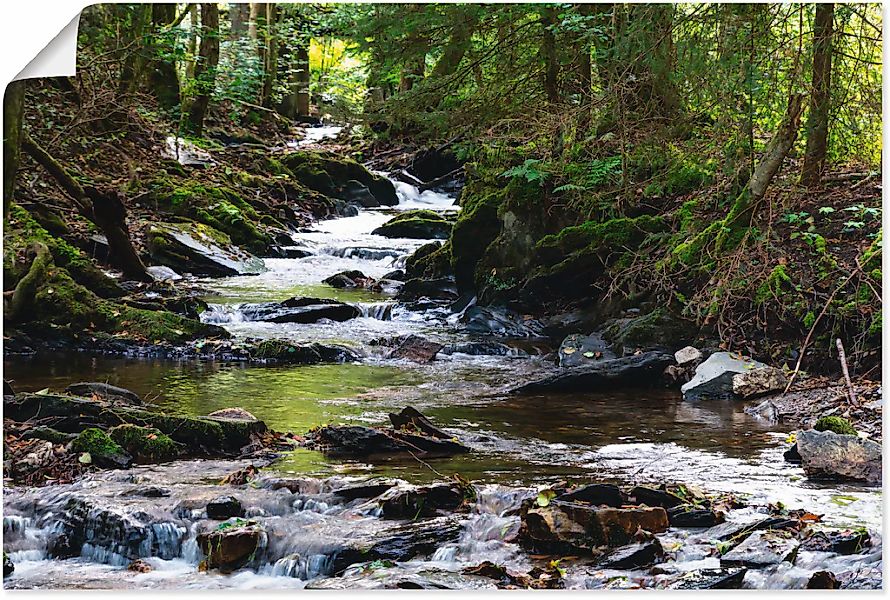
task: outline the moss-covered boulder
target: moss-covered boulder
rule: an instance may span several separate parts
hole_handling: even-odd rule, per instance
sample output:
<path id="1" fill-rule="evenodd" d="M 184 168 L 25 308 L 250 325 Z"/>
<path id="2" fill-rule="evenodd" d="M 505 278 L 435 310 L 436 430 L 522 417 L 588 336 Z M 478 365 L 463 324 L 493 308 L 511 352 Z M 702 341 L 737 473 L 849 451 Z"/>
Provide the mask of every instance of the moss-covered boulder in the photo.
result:
<path id="1" fill-rule="evenodd" d="M 265 267 L 262 260 L 242 250 L 233 244 L 231 238 L 226 234 L 206 225 L 198 223 L 156 223 L 150 225 L 147 232 L 148 245 L 152 258 L 159 263 L 169 267 L 180 273 L 189 272 L 193 274 L 213 277 L 249 274 L 257 274 L 264 271 Z"/>
<path id="2" fill-rule="evenodd" d="M 106 468 L 129 468 L 132 463 L 132 459 L 119 444 L 112 440 L 110 436 L 100 429 L 96 428 L 88 428 L 81 432 L 72 442 L 71 449 L 75 452 L 89 454 L 89 460 L 98 466 Z"/>
<path id="3" fill-rule="evenodd" d="M 171 460 L 178 455 L 178 446 L 171 438 L 157 429 L 130 424 L 123 424 L 110 429 L 108 433 L 109 437 L 129 454 L 133 456 L 136 462 L 147 463 L 163 462 Z"/>
<path id="4" fill-rule="evenodd" d="M 672 351 L 692 343 L 698 333 L 698 329 L 694 323 L 673 315 L 663 308 L 658 308 L 642 316 L 617 319 L 611 321 L 604 327 L 603 336 L 612 346 L 615 351 L 628 353 L 640 349 L 646 350 L 656 348 L 667 349 Z"/>
<path id="5" fill-rule="evenodd" d="M 313 190 L 329 196 L 340 198 L 352 197 L 356 192 L 356 182 L 365 187 L 380 205 L 391 206 L 399 203 L 394 186 L 387 178 L 372 173 L 359 163 L 351 159 L 340 157 L 328 152 L 294 151 L 281 158 L 281 162 L 297 181 Z"/>
<path id="6" fill-rule="evenodd" d="M 272 244 L 272 237 L 265 229 L 261 215 L 233 188 L 221 185 L 210 185 L 187 178 L 160 177 L 149 185 L 150 199 L 156 205 L 178 216 L 189 218 L 228 235 L 232 243 L 243 247 L 252 253 L 264 254 Z"/>
<path id="7" fill-rule="evenodd" d="M 444 244 L 438 242 L 432 242 L 422 246 L 406 259 L 405 266 L 405 279 L 421 278 L 426 279 L 437 279 L 449 276 L 452 272 L 451 261 L 451 246 L 449 241 Z"/>
<path id="8" fill-rule="evenodd" d="M 51 253 L 55 265 L 66 270 L 72 279 L 98 296 L 104 298 L 120 297 L 125 293 L 115 280 L 104 274 L 82 251 L 60 238 L 52 235 L 37 222 L 28 211 L 16 204 L 11 204 L 4 230 L 3 257 L 4 261 L 4 290 L 11 290 L 28 271 L 32 258 L 31 247 L 36 241 L 45 244 Z"/>
<path id="9" fill-rule="evenodd" d="M 392 238 L 429 239 L 447 239 L 451 233 L 453 223 L 448 218 L 441 214 L 430 210 L 421 209 L 407 211 L 391 219 L 379 227 L 373 230 L 371 234 Z"/>
<path id="10" fill-rule="evenodd" d="M 503 191 L 487 189 L 468 184 L 462 193 L 461 200 L 462 209 L 453 227 L 450 241 L 452 266 L 458 287 L 463 292 L 474 288 L 474 279 L 477 264 L 489 246 L 500 233 L 501 223 L 497 213 L 505 197 Z"/>

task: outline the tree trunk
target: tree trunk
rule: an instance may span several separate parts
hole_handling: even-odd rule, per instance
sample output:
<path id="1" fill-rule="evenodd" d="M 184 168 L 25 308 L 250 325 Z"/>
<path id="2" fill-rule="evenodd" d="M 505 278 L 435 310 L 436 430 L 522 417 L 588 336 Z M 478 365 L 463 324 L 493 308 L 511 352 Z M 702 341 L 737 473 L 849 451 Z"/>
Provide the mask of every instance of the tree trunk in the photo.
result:
<path id="1" fill-rule="evenodd" d="M 297 48 L 295 55 L 296 59 L 295 63 L 296 71 L 295 75 L 297 87 L 296 90 L 296 116 L 308 116 L 310 112 L 310 84 L 309 53 L 308 42 Z"/>
<path id="2" fill-rule="evenodd" d="M 265 18 L 263 62 L 264 74 L 260 105 L 271 109 L 272 103 L 272 99 L 277 73 L 278 44 L 276 33 L 276 24 L 277 8 L 275 3 L 265 3 Z"/>
<path id="3" fill-rule="evenodd" d="M 20 162 L 20 154 L 22 131 L 22 119 L 24 106 L 25 88 L 25 80 L 19 80 L 10 83 L 7 87 L 4 97 L 3 118 L 3 217 L 5 221 L 14 191 L 16 176 Z"/>
<path id="4" fill-rule="evenodd" d="M 176 65 L 173 59 L 165 58 L 161 51 L 171 49 L 163 47 L 163 43 L 158 34 L 161 30 L 172 26 L 176 19 L 176 4 L 152 4 L 152 33 L 150 41 L 149 85 L 161 108 L 170 111 L 177 109 L 180 105 L 180 87 Z"/>
<path id="5" fill-rule="evenodd" d="M 146 49 L 144 44 L 145 34 L 151 19 L 152 7 L 148 4 L 133 5 L 132 25 L 127 30 L 129 37 L 127 38 L 128 46 L 126 50 L 127 54 L 122 67 L 117 90 L 118 102 L 125 104 L 129 102 L 128 98 L 137 90 L 146 62 Z"/>
<path id="6" fill-rule="evenodd" d="M 545 66 L 544 77 L 544 88 L 548 101 L 553 104 L 560 102 L 558 84 L 559 68 L 554 31 L 558 17 L 556 8 L 546 4 L 542 11 L 541 20 L 543 28 L 541 52 L 541 56 Z"/>
<path id="7" fill-rule="evenodd" d="M 191 104 L 188 117 L 188 127 L 191 132 L 199 136 L 203 133 L 204 120 L 209 106 L 210 98 L 215 86 L 216 78 L 216 73 L 219 57 L 219 14 L 218 3 L 201 3 L 201 40 L 199 54 L 195 69 L 195 77 L 196 95 Z"/>
<path id="8" fill-rule="evenodd" d="M 593 93 L 592 86 L 593 80 L 591 48 L 586 37 L 580 41 L 580 54 L 578 72 L 578 88 L 580 99 L 581 115 L 578 126 L 580 131 L 584 132 L 589 128 L 591 119 Z M 577 9 L 585 19 L 584 23 L 585 27 L 590 27 L 590 21 L 594 15 L 593 5 L 587 4 L 578 4 Z"/>
<path id="9" fill-rule="evenodd" d="M 115 266 L 121 269 L 126 277 L 142 281 L 152 281 L 135 250 L 130 239 L 126 223 L 126 208 L 115 192 L 101 192 L 95 188 L 84 188 L 69 174 L 67 170 L 31 138 L 27 133 L 22 132 L 22 149 L 26 152 L 54 178 L 73 201 L 79 213 L 100 228 L 107 239 L 109 247 L 109 261 Z"/>
<path id="10" fill-rule="evenodd" d="M 229 37 L 234 40 L 242 38 L 248 31 L 248 24 L 250 20 L 250 3 L 233 3 L 229 5 L 231 27 L 230 28 Z"/>
<path id="11" fill-rule="evenodd" d="M 260 28 L 265 19 L 265 13 L 266 11 L 264 3 L 250 3 L 249 8 L 248 36 L 257 44 L 258 54 L 262 52 L 260 44 Z"/>
<path id="12" fill-rule="evenodd" d="M 47 270 L 53 263 L 53 258 L 47 246 L 41 242 L 35 242 L 32 247 L 35 255 L 27 273 L 18 282 L 6 307 L 5 316 L 6 321 L 12 323 L 18 322 L 33 305 L 38 287 L 44 278 Z"/>
<path id="13" fill-rule="evenodd" d="M 807 143 L 801 172 L 800 183 L 806 186 L 819 185 L 825 164 L 827 149 L 830 103 L 834 9 L 834 3 L 816 4 L 814 26 L 814 43 L 812 77 L 812 94 L 806 126 L 807 134 Z"/>
<path id="14" fill-rule="evenodd" d="M 754 170 L 749 183 L 749 188 L 752 202 L 759 200 L 764 196 L 771 180 L 778 171 L 787 155 L 797 138 L 800 125 L 800 118 L 803 107 L 803 94 L 794 94 L 789 97 L 787 110 L 782 122 L 773 137 L 765 148 L 760 162 Z"/>
<path id="15" fill-rule="evenodd" d="M 466 52 L 476 26 L 476 20 L 475 16 L 461 12 L 456 12 L 453 23 L 450 37 L 441 57 L 433 68 L 429 78 L 438 79 L 452 75 L 456 71 Z"/>
<path id="16" fill-rule="evenodd" d="M 190 80 L 194 79 L 197 60 L 197 54 L 198 50 L 197 46 L 198 30 L 199 26 L 198 19 L 198 8 L 196 3 L 190 3 L 188 9 L 190 24 L 190 30 L 188 46 L 188 54 L 190 58 L 186 65 L 186 79 Z"/>

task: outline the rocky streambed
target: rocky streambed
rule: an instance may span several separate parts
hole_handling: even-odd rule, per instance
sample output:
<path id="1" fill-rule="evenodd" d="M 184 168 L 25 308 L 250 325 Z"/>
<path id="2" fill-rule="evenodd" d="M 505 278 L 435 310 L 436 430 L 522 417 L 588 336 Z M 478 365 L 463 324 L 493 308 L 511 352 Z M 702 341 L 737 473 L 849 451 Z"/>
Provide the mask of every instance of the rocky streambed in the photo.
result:
<path id="1" fill-rule="evenodd" d="M 455 195 L 395 183 L 398 205 L 357 210 L 352 216 L 318 223 L 281 246 L 281 258 L 266 259 L 249 274 L 183 279 L 174 285 L 200 289 L 201 321 L 224 329 L 232 339 L 173 346 L 141 356 L 99 356 L 80 353 L 5 359 L 14 392 L 6 396 L 7 436 L 40 426 L 65 434 L 62 438 L 33 437 L 26 460 L 58 460 L 75 470 L 49 474 L 52 482 L 23 479 L 8 461 L 5 466 L 4 549 L 16 569 L 4 581 L 9 588 L 548 588 L 881 587 L 881 491 L 875 474 L 874 447 L 858 433 L 880 440 L 881 394 L 877 385 L 862 384 L 855 407 L 833 392 L 822 392 L 812 411 L 793 413 L 775 392 L 785 374 L 703 343 L 691 348 L 655 315 L 630 312 L 592 333 L 582 313 L 537 319 L 505 309 L 479 306 L 447 277 L 426 277 L 416 266 L 453 222 Z M 139 437 L 170 437 L 176 453 L 149 457 L 128 452 L 138 465 L 105 463 L 72 442 L 89 427 L 110 434 L 124 423 L 155 430 Z M 235 406 L 257 417 L 246 431 L 210 436 L 198 445 L 181 427 L 215 420 L 230 424 Z M 816 472 L 804 446 L 800 461 L 785 459 L 794 439 L 829 438 L 833 458 Z M 81 381 L 104 382 L 132 391 L 139 405 L 105 406 L 94 390 L 65 387 Z M 852 433 L 834 425 L 806 435 L 821 415 L 846 418 Z M 794 392 L 816 398 L 812 379 Z M 844 390 L 834 382 L 823 382 L 822 390 Z"/>

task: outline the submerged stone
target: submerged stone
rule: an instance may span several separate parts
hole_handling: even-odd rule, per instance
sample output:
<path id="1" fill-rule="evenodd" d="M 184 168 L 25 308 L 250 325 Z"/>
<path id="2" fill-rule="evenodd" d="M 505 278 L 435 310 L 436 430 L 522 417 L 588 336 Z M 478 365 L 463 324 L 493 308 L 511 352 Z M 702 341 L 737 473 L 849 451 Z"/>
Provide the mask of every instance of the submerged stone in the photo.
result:
<path id="1" fill-rule="evenodd" d="M 431 341 L 416 335 L 410 335 L 388 354 L 388 358 L 393 359 L 405 359 L 419 363 L 428 363 L 432 361 L 436 355 L 444 346 L 439 343 Z"/>
<path id="2" fill-rule="evenodd" d="M 376 429 L 362 426 L 336 425 L 329 425 L 310 431 L 306 436 L 306 446 L 334 456 L 350 456 L 368 458 L 397 454 L 411 454 L 434 457 L 449 456 L 469 452 L 468 448 L 455 441 L 439 439 L 423 435 L 418 435 L 400 431 Z"/>
<path id="3" fill-rule="evenodd" d="M 722 556 L 721 561 L 721 566 L 736 567 L 762 568 L 785 562 L 794 562 L 800 544 L 788 531 L 755 531 L 740 544 Z"/>
<path id="4" fill-rule="evenodd" d="M 584 392 L 605 389 L 612 389 L 617 386 L 636 387 L 644 387 L 654 385 L 662 381 L 662 376 L 666 366 L 673 364 L 673 357 L 669 354 L 654 351 L 631 356 L 594 362 L 578 367 L 564 369 L 557 373 L 520 386 L 511 391 L 522 394 L 556 392 Z"/>
<path id="5" fill-rule="evenodd" d="M 661 544 L 657 538 L 648 541 L 630 545 L 619 548 L 612 552 L 603 559 L 597 563 L 598 568 L 611 569 L 620 569 L 625 570 L 642 568 L 654 564 L 663 556 L 664 552 Z"/>
<path id="6" fill-rule="evenodd" d="M 245 511 L 240 500 L 232 496 L 220 496 L 210 501 L 206 507 L 206 511 L 208 519 L 223 521 L 232 518 L 241 517 L 245 517 Z"/>
<path id="7" fill-rule="evenodd" d="M 741 589 L 748 568 L 722 568 L 720 569 L 703 569 L 685 574 L 680 582 L 672 587 L 672 589 L 688 590 L 705 589 Z"/>

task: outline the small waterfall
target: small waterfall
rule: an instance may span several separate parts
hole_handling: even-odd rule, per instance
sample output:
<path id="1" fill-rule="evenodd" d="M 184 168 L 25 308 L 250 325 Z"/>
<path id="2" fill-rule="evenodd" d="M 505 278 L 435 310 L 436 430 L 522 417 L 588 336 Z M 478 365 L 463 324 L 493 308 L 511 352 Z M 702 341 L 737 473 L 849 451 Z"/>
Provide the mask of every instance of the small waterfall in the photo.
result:
<path id="1" fill-rule="evenodd" d="M 371 318 L 384 321 L 388 321 L 392 320 L 392 313 L 395 302 L 381 302 L 379 303 L 360 303 L 356 305 L 362 312 L 363 317 Z"/>
<path id="2" fill-rule="evenodd" d="M 333 557 L 326 554 L 313 554 L 303 557 L 295 553 L 280 559 L 273 564 L 269 573 L 274 576 L 282 576 L 296 578 L 306 581 L 320 576 L 329 574 Z"/>
<path id="3" fill-rule="evenodd" d="M 200 315 L 200 321 L 203 323 L 216 324 L 227 324 L 242 323 L 246 321 L 240 304 L 208 304 L 208 309 L 204 311 Z"/>

